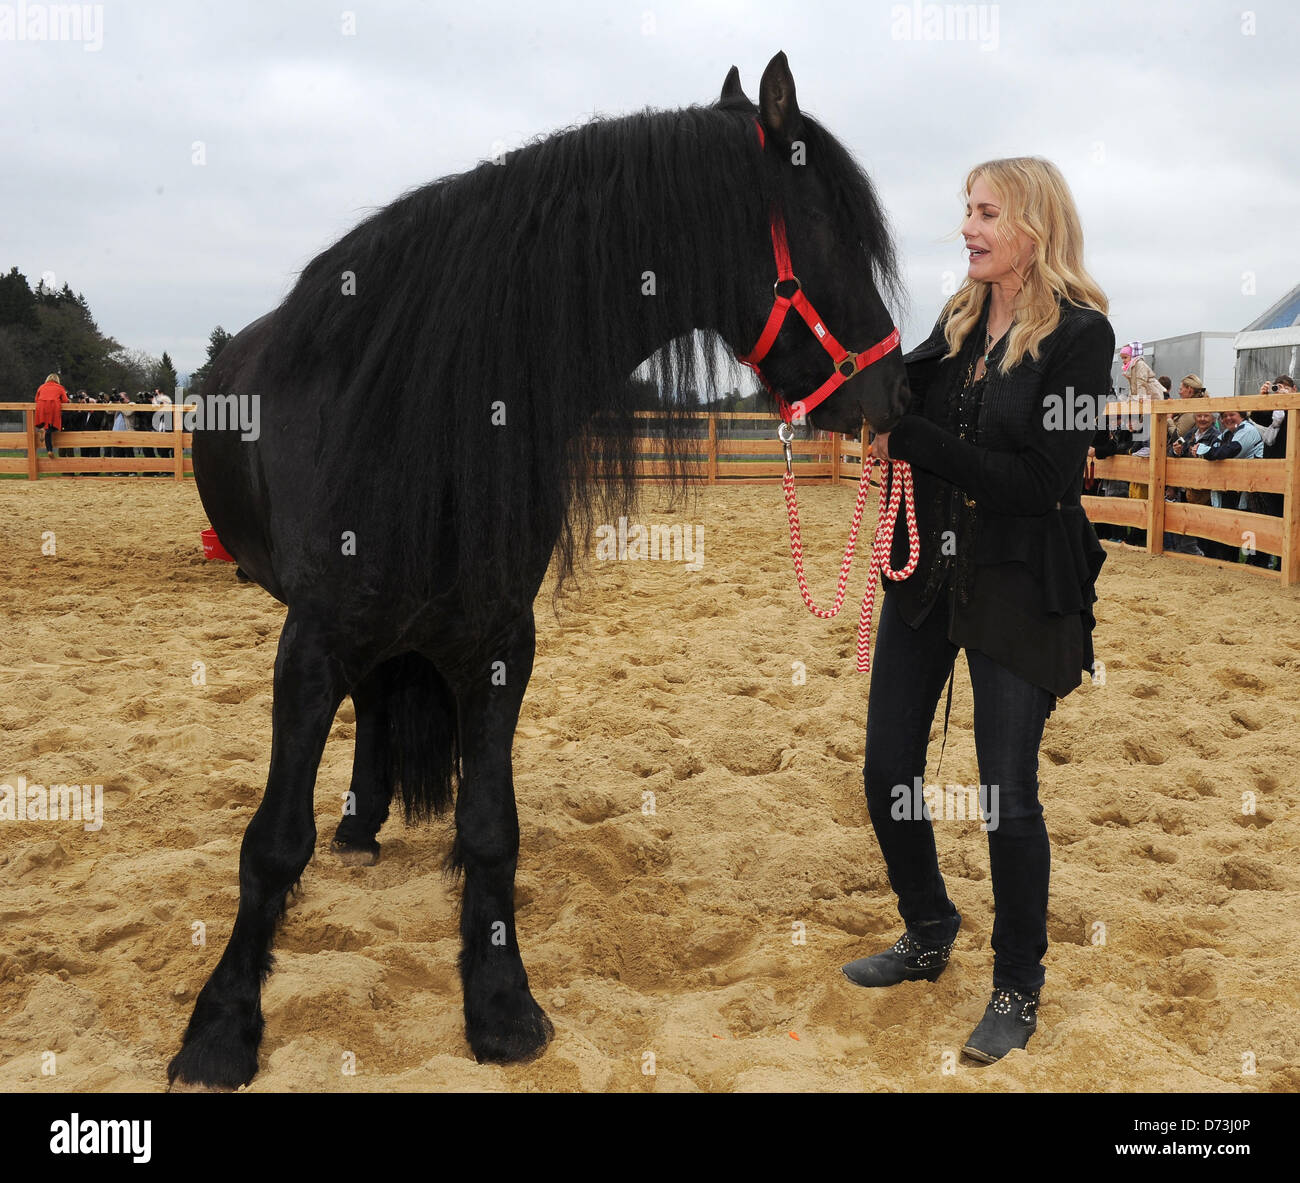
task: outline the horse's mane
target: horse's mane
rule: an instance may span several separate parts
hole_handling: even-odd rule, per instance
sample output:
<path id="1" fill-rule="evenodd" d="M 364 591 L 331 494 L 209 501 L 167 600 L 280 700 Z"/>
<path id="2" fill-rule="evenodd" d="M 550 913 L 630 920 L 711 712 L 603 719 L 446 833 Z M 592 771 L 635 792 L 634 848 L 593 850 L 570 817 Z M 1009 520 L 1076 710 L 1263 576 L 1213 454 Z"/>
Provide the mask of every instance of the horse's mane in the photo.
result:
<path id="1" fill-rule="evenodd" d="M 295 400 L 305 431 L 327 416 L 332 428 L 320 429 L 317 462 L 325 480 L 354 481 L 359 464 L 384 467 L 391 477 L 355 481 L 356 511 L 401 531 L 415 571 L 452 558 L 432 552 L 439 538 L 453 537 L 480 561 L 458 563 L 467 603 L 480 603 L 510 586 L 510 569 L 549 530 L 560 527 L 558 573 L 563 581 L 595 521 L 612 521 L 634 505 L 637 473 L 633 411 L 644 406 L 645 388 L 628 381 L 640 358 L 628 353 L 630 341 L 668 341 L 649 360 L 650 379 L 659 389 L 669 478 L 681 487 L 684 413 L 730 389 L 736 375 L 728 349 L 710 332 L 699 342 L 692 315 L 711 309 L 718 333 L 739 341 L 756 330 L 736 276 L 753 265 L 756 227 L 775 203 L 790 221 L 791 169 L 760 150 L 750 103 L 735 98 L 715 105 L 597 119 L 529 143 L 504 158 L 417 188 L 372 215 L 309 263 L 272 318 L 255 382 Z M 870 181 L 840 143 L 804 114 L 806 154 L 832 198 L 839 233 L 856 238 L 887 302 L 901 290 L 891 234 Z M 606 480 L 589 479 L 587 465 L 598 452 Z M 646 271 L 654 272 L 656 295 L 641 294 Z M 355 294 L 344 295 L 345 272 L 355 276 Z M 505 426 L 493 421 L 496 402 L 504 404 Z"/>

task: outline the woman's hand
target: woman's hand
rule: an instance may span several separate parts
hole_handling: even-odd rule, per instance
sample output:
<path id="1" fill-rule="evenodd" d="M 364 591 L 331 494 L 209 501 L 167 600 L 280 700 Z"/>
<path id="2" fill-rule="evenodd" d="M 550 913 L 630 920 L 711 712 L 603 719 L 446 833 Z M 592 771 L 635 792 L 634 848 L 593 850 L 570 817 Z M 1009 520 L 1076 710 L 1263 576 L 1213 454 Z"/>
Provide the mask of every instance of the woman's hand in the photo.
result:
<path id="1" fill-rule="evenodd" d="M 888 449 L 889 432 L 883 432 L 874 434 L 871 442 L 870 455 L 878 460 L 887 461 L 891 459 Z"/>

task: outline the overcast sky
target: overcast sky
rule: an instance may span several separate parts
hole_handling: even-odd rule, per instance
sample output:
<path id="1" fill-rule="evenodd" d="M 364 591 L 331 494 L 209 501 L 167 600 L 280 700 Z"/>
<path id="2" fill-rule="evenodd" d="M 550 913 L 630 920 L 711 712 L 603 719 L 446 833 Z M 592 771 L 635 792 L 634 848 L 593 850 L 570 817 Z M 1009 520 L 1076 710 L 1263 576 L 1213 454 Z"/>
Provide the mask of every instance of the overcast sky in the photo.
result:
<path id="1" fill-rule="evenodd" d="M 1196 330 L 1239 330 L 1300 281 L 1300 20 L 1294 0 L 1202 1 L 978 4 L 972 36 L 932 39 L 914 19 L 953 6 L 816 0 L 746 3 L 730 0 L 467 3 L 343 0 L 111 2 L 93 6 L 80 42 L 18 39 L 36 4 L 0 4 L 0 263 L 85 293 L 103 331 L 130 347 L 169 352 L 182 373 L 200 365 L 214 324 L 235 331 L 276 304 L 305 263 L 367 213 L 412 187 L 589 116 L 712 101 L 733 62 L 752 98 L 770 55 L 786 50 L 802 103 L 856 153 L 875 181 L 897 231 L 911 299 L 901 318 L 906 348 L 927 334 L 943 298 L 945 275 L 965 272 L 960 240 L 944 238 L 957 226 L 966 169 L 991 156 L 1042 154 L 1062 168 L 1081 210 L 1089 269 L 1107 293 L 1118 339 L 1150 339 Z"/>

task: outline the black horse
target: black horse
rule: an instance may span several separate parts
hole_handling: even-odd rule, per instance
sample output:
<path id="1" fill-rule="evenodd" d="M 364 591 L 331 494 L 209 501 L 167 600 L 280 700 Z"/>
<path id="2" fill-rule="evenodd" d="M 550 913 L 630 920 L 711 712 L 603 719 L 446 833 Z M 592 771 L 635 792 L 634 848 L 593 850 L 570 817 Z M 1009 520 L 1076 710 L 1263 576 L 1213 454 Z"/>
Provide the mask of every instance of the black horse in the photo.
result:
<path id="1" fill-rule="evenodd" d="M 871 183 L 846 150 L 799 106 L 783 53 L 765 68 L 757 108 L 743 93 L 734 66 L 715 105 L 593 120 L 402 196 L 312 260 L 280 307 L 244 329 L 218 357 L 205 390 L 260 402 L 260 435 L 204 426 L 194 435 L 194 476 L 211 523 L 244 572 L 288 606 L 274 669 L 273 733 L 267 789 L 242 841 L 238 916 L 223 956 L 201 993 L 168 1077 L 173 1083 L 234 1088 L 254 1077 L 263 1025 L 260 1000 L 275 926 L 316 845 L 312 788 L 336 708 L 350 694 L 357 716 L 351 801 L 332 844 L 345 858 L 373 862 L 394 793 L 412 820 L 455 806 L 456 834 L 447 867 L 464 873 L 460 964 L 468 1044 L 479 1061 L 518 1061 L 541 1051 L 553 1029 L 530 992 L 516 937 L 513 896 L 519 833 L 511 770 L 512 737 L 534 657 L 533 603 L 554 554 L 563 581 L 594 524 L 628 513 L 636 492 L 636 369 L 647 359 L 666 404 L 664 448 L 681 474 L 686 413 L 733 376 L 717 345 L 742 354 L 753 348 L 773 302 L 772 213 L 784 217 L 795 273 L 838 340 L 860 350 L 890 335 L 898 278 L 891 237 Z M 851 379 L 808 417 L 815 426 L 837 431 L 892 427 L 907 397 L 903 366 L 896 350 Z M 761 365 L 766 384 L 792 402 L 825 381 L 832 365 L 810 330 L 792 316 Z"/>

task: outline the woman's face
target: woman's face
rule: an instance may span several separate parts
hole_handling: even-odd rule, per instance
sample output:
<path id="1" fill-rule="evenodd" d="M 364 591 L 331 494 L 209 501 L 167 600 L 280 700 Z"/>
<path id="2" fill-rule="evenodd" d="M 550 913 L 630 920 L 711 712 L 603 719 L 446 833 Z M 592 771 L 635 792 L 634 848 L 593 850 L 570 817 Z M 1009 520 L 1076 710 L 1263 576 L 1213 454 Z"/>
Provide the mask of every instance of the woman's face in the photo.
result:
<path id="1" fill-rule="evenodd" d="M 1191 397 L 1193 392 L 1186 382 L 1180 384 L 1178 397 L 1181 399 L 1187 399 Z"/>
<path id="2" fill-rule="evenodd" d="M 969 256 L 968 276 L 973 280 L 986 283 L 1009 281 L 1019 285 L 1018 272 L 1023 275 L 1032 256 L 1032 246 L 1026 235 L 1018 232 L 1010 243 L 997 236 L 996 231 L 1002 211 L 1001 202 L 983 178 L 979 177 L 975 181 L 967 198 L 966 215 L 961 230 Z"/>
<path id="3" fill-rule="evenodd" d="M 1195 418 L 1197 431 L 1204 432 L 1212 426 L 1214 418 L 1213 413 L 1196 413 Z"/>

